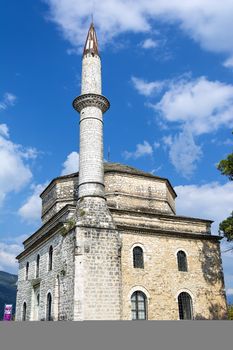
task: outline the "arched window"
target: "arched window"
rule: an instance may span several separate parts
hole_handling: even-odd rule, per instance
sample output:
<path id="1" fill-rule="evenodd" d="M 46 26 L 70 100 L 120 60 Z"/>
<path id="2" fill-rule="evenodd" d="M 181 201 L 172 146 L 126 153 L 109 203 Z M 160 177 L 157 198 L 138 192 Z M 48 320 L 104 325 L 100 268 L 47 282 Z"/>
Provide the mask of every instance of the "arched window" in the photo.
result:
<path id="1" fill-rule="evenodd" d="M 22 321 L 26 321 L 26 316 L 27 306 L 25 301 L 23 304 L 23 308 Z"/>
<path id="2" fill-rule="evenodd" d="M 187 293 L 185 292 L 183 292 L 179 294 L 178 299 L 179 314 L 179 318 L 182 320 L 189 320 L 193 319 L 193 313 L 192 300 L 191 296 Z"/>
<path id="3" fill-rule="evenodd" d="M 36 278 L 40 277 L 39 276 L 40 262 L 40 256 L 38 253 L 37 257 L 36 266 Z"/>
<path id="4" fill-rule="evenodd" d="M 49 251 L 49 271 L 52 270 L 53 266 L 53 248 L 54 247 L 50 246 Z"/>
<path id="5" fill-rule="evenodd" d="M 147 318 L 147 298 L 145 294 L 143 292 L 139 291 L 136 291 L 132 294 L 131 299 L 131 308 L 132 320 L 146 320 Z"/>
<path id="6" fill-rule="evenodd" d="M 51 293 L 48 293 L 47 298 L 46 316 L 46 320 L 48 321 L 52 321 L 52 298 Z"/>
<path id="7" fill-rule="evenodd" d="M 178 251 L 177 256 L 178 270 L 180 271 L 187 272 L 188 270 L 187 264 L 187 260 L 186 253 L 183 251 Z"/>
<path id="8" fill-rule="evenodd" d="M 144 265 L 143 252 L 142 248 L 138 246 L 136 246 L 135 248 L 134 246 L 133 253 L 133 264 L 134 268 L 144 268 Z"/>
<path id="9" fill-rule="evenodd" d="M 25 279 L 28 280 L 29 268 L 29 262 L 27 262 L 26 265 L 26 270 Z"/>

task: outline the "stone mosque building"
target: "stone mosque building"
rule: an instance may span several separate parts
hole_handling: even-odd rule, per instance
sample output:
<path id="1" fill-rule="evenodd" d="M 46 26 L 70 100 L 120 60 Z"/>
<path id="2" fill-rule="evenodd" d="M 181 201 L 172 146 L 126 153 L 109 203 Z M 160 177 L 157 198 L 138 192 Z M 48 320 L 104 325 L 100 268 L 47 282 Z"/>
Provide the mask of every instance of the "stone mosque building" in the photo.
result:
<path id="1" fill-rule="evenodd" d="M 42 202 L 42 226 L 24 242 L 24 251 L 18 255 L 19 269 L 16 314 L 16 320 L 168 320 L 191 319 L 224 319 L 226 312 L 226 300 L 220 250 L 220 237 L 211 235 L 211 221 L 176 215 L 175 202 L 176 194 L 168 179 L 159 177 L 122 164 L 103 162 L 103 115 L 110 107 L 109 101 L 101 93 L 101 63 L 94 26 L 91 23 L 84 49 L 82 61 L 82 80 L 81 95 L 74 100 L 73 106 L 80 115 L 80 155 L 79 172 L 55 178 L 41 194 Z"/>

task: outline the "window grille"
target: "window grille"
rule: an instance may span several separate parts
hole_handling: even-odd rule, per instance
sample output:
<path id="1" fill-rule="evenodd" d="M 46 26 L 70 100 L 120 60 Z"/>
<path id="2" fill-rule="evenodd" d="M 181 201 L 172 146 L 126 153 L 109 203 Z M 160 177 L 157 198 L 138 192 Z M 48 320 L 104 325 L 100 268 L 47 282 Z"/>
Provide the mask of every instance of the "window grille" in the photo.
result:
<path id="1" fill-rule="evenodd" d="M 49 271 L 52 270 L 53 266 L 53 248 L 54 247 L 50 246 L 49 251 Z"/>
<path id="2" fill-rule="evenodd" d="M 178 299 L 179 314 L 179 318 L 182 320 L 189 320 L 193 319 L 192 300 L 191 296 L 187 293 L 185 292 L 183 292 L 179 294 Z"/>
<path id="3" fill-rule="evenodd" d="M 187 272 L 188 270 L 187 264 L 187 260 L 186 253 L 183 251 L 178 251 L 177 255 L 178 269 L 180 271 Z"/>
<path id="4" fill-rule="evenodd" d="M 48 293 L 47 298 L 47 305 L 46 316 L 46 320 L 48 321 L 52 321 L 52 298 L 51 293 Z"/>
<path id="5" fill-rule="evenodd" d="M 26 316 L 27 306 L 25 301 L 23 305 L 23 310 L 22 321 L 26 321 Z"/>
<path id="6" fill-rule="evenodd" d="M 28 280 L 29 268 L 29 262 L 27 262 L 26 265 L 26 274 L 25 279 Z"/>
<path id="7" fill-rule="evenodd" d="M 131 308 L 132 320 L 146 320 L 147 318 L 147 299 L 146 295 L 142 292 L 141 291 L 137 291 L 133 293 L 131 297 Z"/>
<path id="8" fill-rule="evenodd" d="M 134 247 L 133 252 L 133 262 L 134 268 L 144 268 L 144 262 L 143 255 L 143 251 L 141 247 L 137 246 L 138 247 Z"/>
<path id="9" fill-rule="evenodd" d="M 36 268 L 36 278 L 40 277 L 39 276 L 40 262 L 40 256 L 38 253 L 37 257 Z"/>

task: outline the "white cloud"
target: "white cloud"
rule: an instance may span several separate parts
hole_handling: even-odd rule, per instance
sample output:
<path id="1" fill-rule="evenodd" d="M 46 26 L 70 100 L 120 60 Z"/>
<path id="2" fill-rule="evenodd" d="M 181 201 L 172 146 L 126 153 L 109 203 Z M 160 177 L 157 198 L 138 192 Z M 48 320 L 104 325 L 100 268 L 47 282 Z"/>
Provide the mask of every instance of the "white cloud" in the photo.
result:
<path id="1" fill-rule="evenodd" d="M 21 154 L 23 158 L 28 160 L 29 159 L 36 159 L 39 153 L 37 149 L 32 147 L 27 147 L 29 148 L 23 148 L 22 154 Z"/>
<path id="2" fill-rule="evenodd" d="M 159 103 L 153 106 L 158 111 L 159 111 L 165 120 L 171 122 L 176 122 L 188 126 L 193 133 L 197 135 L 213 132 L 223 126 L 230 128 L 233 126 L 233 85 L 222 83 L 218 81 L 210 81 L 204 77 L 200 77 L 200 78 L 192 80 L 183 79 L 176 82 L 170 82 L 168 90 L 165 93 Z"/>
<path id="3" fill-rule="evenodd" d="M 217 138 L 213 138 L 212 140 L 211 138 L 211 143 L 216 144 L 218 146 L 233 146 L 233 139 L 228 138 L 224 140 L 220 140 Z"/>
<path id="4" fill-rule="evenodd" d="M 233 56 L 224 61 L 223 65 L 227 68 L 233 68 Z"/>
<path id="5" fill-rule="evenodd" d="M 0 124 L 0 157 L 1 161 L 0 172 L 0 205 L 1 205 L 6 195 L 10 192 L 14 191 L 18 191 L 21 189 L 31 180 L 32 176 L 31 170 L 24 160 L 24 154 L 26 150 L 23 150 L 22 146 L 14 143 L 9 139 L 9 134 L 7 126 L 4 124 Z"/>
<path id="6" fill-rule="evenodd" d="M 40 184 L 33 186 L 33 193 L 29 196 L 25 202 L 20 208 L 18 211 L 18 213 L 21 217 L 24 220 L 30 223 L 35 221 L 39 221 L 41 217 L 41 200 L 40 195 L 41 193 L 48 184 L 49 183 L 44 183 L 46 184 Z"/>
<path id="7" fill-rule="evenodd" d="M 0 135 L 2 135 L 2 136 L 7 138 L 8 136 L 9 138 L 9 130 L 6 124 L 0 124 Z"/>
<path id="8" fill-rule="evenodd" d="M 3 97 L 2 101 L 0 101 L 0 110 L 6 110 L 8 107 L 13 106 L 14 106 L 15 102 L 17 98 L 17 97 L 11 93 L 7 92 L 6 92 Z"/>
<path id="9" fill-rule="evenodd" d="M 155 141 L 154 144 L 154 148 L 156 149 L 160 148 L 160 143 Z"/>
<path id="10" fill-rule="evenodd" d="M 170 146 L 172 146 L 173 139 L 171 135 L 167 135 L 169 136 L 165 136 L 162 138 L 163 144 L 164 142 L 165 148 L 166 148 Z"/>
<path id="11" fill-rule="evenodd" d="M 215 132 L 222 127 L 229 128 L 233 128 L 233 85 L 224 83 L 217 81 L 211 81 L 204 77 L 200 77 L 196 79 L 191 79 L 190 75 L 185 75 L 175 81 L 155 81 L 149 83 L 139 79 L 134 82 L 135 87 L 139 93 L 149 96 L 155 87 L 158 86 L 165 90 L 159 102 L 154 104 L 150 101 L 147 106 L 154 109 L 159 114 L 158 123 L 165 122 L 166 124 L 173 123 L 173 127 L 179 128 L 182 131 L 174 136 L 170 135 L 162 138 L 166 150 L 169 149 L 169 155 L 171 162 L 175 167 L 177 171 L 187 177 L 191 176 L 195 169 L 197 162 L 203 154 L 201 148 L 196 142 L 199 135 Z"/>
<path id="12" fill-rule="evenodd" d="M 229 295 L 233 295 L 233 288 L 229 288 L 226 290 L 226 294 Z"/>
<path id="13" fill-rule="evenodd" d="M 22 250 L 22 246 L 18 244 L 8 244 L 0 241 L 0 270 L 15 272 L 16 272 L 18 266 L 17 262 L 15 258 Z"/>
<path id="14" fill-rule="evenodd" d="M 136 146 L 136 150 L 133 152 L 124 151 L 123 155 L 125 159 L 133 158 L 136 159 L 140 158 L 147 155 L 152 155 L 153 153 L 153 149 L 151 145 L 146 141 L 144 141 L 143 144 L 137 144 Z"/>
<path id="15" fill-rule="evenodd" d="M 184 130 L 184 131 L 173 137 L 169 136 L 164 138 L 165 144 L 169 149 L 169 157 L 171 162 L 179 174 L 180 173 L 183 177 L 189 178 L 192 174 L 196 168 L 196 164 L 200 159 L 202 155 L 202 151 L 200 146 L 196 145 L 192 133 L 188 130 Z"/>
<path id="16" fill-rule="evenodd" d="M 132 82 L 134 87 L 138 92 L 140 94 L 145 96 L 149 96 L 153 94 L 153 93 L 160 92 L 164 85 L 164 82 L 160 81 L 148 82 L 142 79 L 132 76 L 131 79 Z"/>
<path id="17" fill-rule="evenodd" d="M 217 234 L 218 230 L 218 226 L 220 222 L 226 218 L 232 212 L 233 204 L 233 183 L 231 182 L 222 185 L 216 182 L 203 185 L 191 185 L 177 186 L 174 188 L 178 196 L 176 202 L 177 214 L 182 215 L 196 217 L 200 217 L 212 220 L 214 220 L 213 231 Z"/>
<path id="18" fill-rule="evenodd" d="M 150 38 L 145 39 L 141 44 L 141 47 L 145 49 L 156 48 L 158 46 L 158 42 Z"/>
<path id="19" fill-rule="evenodd" d="M 63 164 L 63 169 L 61 173 L 61 175 L 65 175 L 73 173 L 78 171 L 79 167 L 79 153 L 75 152 L 71 152 L 67 157 L 67 158 Z"/>
<path id="20" fill-rule="evenodd" d="M 125 32 L 150 32 L 153 23 L 160 21 L 169 24 L 176 24 L 191 38 L 197 42 L 205 49 L 214 52 L 220 52 L 225 53 L 231 57 L 233 53 L 233 39 L 232 35 L 233 27 L 232 15 L 233 11 L 233 4 L 232 0 L 224 0 L 224 4 L 218 0 L 196 0 L 183 2 L 179 0 L 139 0 L 136 2 L 132 0 L 104 0 L 100 1 L 94 0 L 89 2 L 82 0 L 42 0 L 49 5 L 50 15 L 50 19 L 56 23 L 66 39 L 75 47 L 83 46 L 84 38 L 90 22 L 90 16 L 93 12 L 95 16 L 94 21 L 97 28 L 101 43 L 105 41 L 110 41 L 113 37 Z"/>

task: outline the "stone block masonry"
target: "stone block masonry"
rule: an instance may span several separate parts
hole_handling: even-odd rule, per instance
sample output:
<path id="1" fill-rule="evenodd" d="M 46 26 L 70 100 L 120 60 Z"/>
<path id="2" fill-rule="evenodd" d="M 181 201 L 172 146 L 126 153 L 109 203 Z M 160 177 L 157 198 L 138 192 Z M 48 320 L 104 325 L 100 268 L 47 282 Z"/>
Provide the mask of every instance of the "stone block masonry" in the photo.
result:
<path id="1" fill-rule="evenodd" d="M 131 296 L 136 287 L 137 290 L 141 290 L 147 295 L 148 303 L 148 320 L 179 320 L 178 297 L 179 293 L 184 291 L 189 293 L 192 298 L 194 319 L 222 319 L 226 317 L 226 301 L 224 293 L 224 284 L 219 245 L 219 241 L 211 241 L 200 239 L 192 239 L 177 237 L 173 237 L 168 235 L 150 234 L 141 232 L 125 231 L 122 234 L 122 291 L 123 313 L 122 318 L 126 320 L 131 320 Z M 133 257 L 132 253 L 134 245 L 140 245 L 144 253 L 144 269 L 138 269 L 133 267 Z M 182 250 L 187 253 L 188 272 L 178 271 L 177 260 L 177 250 Z"/>
<path id="2" fill-rule="evenodd" d="M 47 298 L 49 292 L 52 296 L 52 308 L 51 312 L 53 320 L 72 320 L 73 318 L 74 270 L 74 232 L 70 232 L 69 234 L 63 237 L 58 231 L 48 240 L 37 246 L 37 249 L 31 251 L 19 261 L 18 291 L 17 294 L 16 321 L 22 320 L 23 312 L 23 305 L 25 301 L 27 306 L 26 319 L 35 321 L 42 320 L 46 320 Z M 53 256 L 52 269 L 49 271 L 49 249 L 51 245 L 53 248 Z M 39 277 L 36 276 L 36 263 L 38 254 L 40 256 Z M 29 263 L 28 279 L 26 281 L 26 264 Z M 39 305 L 37 305 L 37 296 L 39 293 Z"/>
<path id="3" fill-rule="evenodd" d="M 76 247 L 75 260 L 75 291 L 74 320 L 117 320 L 121 319 L 121 265 L 120 252 L 121 244 L 118 231 L 117 231 L 111 215 L 107 207 L 106 201 L 101 198 L 87 198 L 79 200 L 77 207 Z"/>

